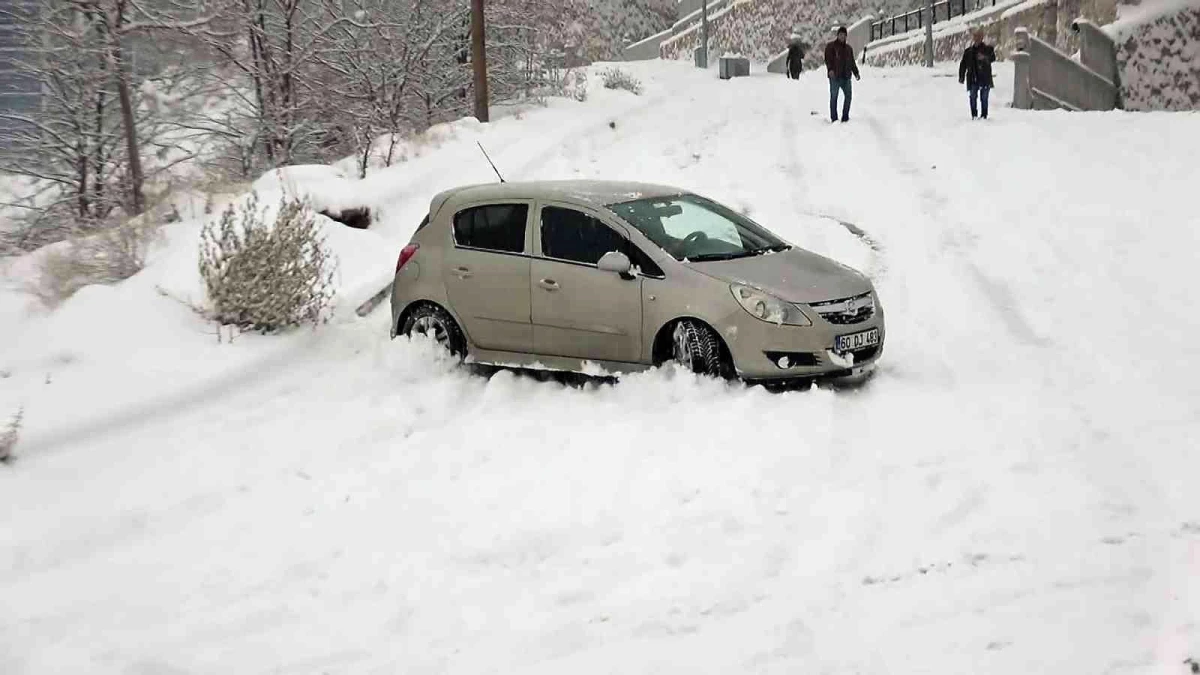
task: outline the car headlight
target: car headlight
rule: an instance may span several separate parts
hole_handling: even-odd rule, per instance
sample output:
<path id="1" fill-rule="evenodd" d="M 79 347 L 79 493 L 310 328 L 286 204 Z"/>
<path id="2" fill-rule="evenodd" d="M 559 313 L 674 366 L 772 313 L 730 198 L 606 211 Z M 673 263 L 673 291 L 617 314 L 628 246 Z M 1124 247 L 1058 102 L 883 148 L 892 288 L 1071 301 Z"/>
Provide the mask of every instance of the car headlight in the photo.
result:
<path id="1" fill-rule="evenodd" d="M 758 289 L 746 285 L 734 283 L 730 287 L 735 298 L 746 311 L 756 318 L 765 322 L 781 325 L 804 326 L 811 326 L 812 322 L 797 306 L 783 301 Z"/>

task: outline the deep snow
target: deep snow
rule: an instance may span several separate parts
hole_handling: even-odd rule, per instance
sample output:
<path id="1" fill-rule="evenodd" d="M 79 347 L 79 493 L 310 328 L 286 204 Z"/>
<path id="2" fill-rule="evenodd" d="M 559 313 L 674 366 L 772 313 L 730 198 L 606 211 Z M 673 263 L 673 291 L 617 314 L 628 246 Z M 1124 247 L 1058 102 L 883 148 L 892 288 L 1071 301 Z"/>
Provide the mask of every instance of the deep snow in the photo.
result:
<path id="1" fill-rule="evenodd" d="M 196 301 L 195 220 L 167 227 L 167 242 L 142 275 L 113 288 L 88 288 L 48 316 L 12 290 L 0 294 L 0 416 L 24 404 L 27 419 L 16 462 L 0 471 L 0 673 L 472 673 L 476 672 L 1179 673 L 1200 653 L 1200 458 L 1200 346 L 1192 283 L 1200 242 L 1194 187 L 1200 183 L 1200 114 L 1023 112 L 1007 109 L 1011 71 L 1000 65 L 991 121 L 973 123 L 951 69 L 864 69 L 849 125 L 828 124 L 824 78 L 760 76 L 724 82 L 678 63 L 625 64 L 645 82 L 644 97 L 595 88 L 587 104 L 561 101 L 487 126 L 463 122 L 440 129 L 418 158 L 357 183 L 315 166 L 260 180 L 265 203 L 282 188 L 375 209 L 384 220 L 366 233 L 325 223 L 341 261 L 341 307 L 333 325 L 284 337 L 241 336 L 229 345 L 177 300 Z M 679 184 L 733 205 L 794 242 L 861 268 L 873 277 L 888 311 L 889 340 L 878 375 L 863 389 L 772 393 L 664 370 L 574 389 L 504 372 L 485 378 L 453 367 L 424 344 L 388 340 L 386 306 L 362 320 L 351 310 L 382 285 L 434 192 L 455 184 L 495 179 L 474 143 L 481 139 L 506 178 L 616 177 Z"/>

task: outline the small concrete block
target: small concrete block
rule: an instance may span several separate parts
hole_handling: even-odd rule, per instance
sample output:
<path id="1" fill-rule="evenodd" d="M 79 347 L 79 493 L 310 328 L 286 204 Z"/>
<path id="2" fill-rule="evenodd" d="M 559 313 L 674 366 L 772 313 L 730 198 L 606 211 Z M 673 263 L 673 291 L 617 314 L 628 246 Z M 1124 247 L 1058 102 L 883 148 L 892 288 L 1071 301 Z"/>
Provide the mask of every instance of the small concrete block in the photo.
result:
<path id="1" fill-rule="evenodd" d="M 750 66 L 748 58 L 740 57 L 721 57 L 719 60 L 719 73 L 720 79 L 730 79 L 734 77 L 745 77 L 750 75 Z"/>

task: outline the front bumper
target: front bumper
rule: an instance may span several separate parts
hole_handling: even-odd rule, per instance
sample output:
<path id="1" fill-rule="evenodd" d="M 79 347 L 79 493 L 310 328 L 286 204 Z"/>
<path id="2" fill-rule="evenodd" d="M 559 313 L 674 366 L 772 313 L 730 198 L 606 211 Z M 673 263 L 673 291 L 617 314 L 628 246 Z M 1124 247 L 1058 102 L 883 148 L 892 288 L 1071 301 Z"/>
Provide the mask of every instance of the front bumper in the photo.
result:
<path id="1" fill-rule="evenodd" d="M 739 308 L 717 327 L 729 350 L 736 370 L 740 378 L 750 380 L 783 380 L 812 377 L 851 375 L 876 363 L 882 354 L 886 339 L 885 321 L 882 307 L 877 304 L 875 314 L 861 323 L 838 325 L 829 323 L 813 312 L 806 310 L 814 325 L 806 327 L 770 324 L 757 319 Z M 837 336 L 868 331 L 875 328 L 879 329 L 879 342 L 875 345 L 851 352 L 853 360 L 833 351 Z"/>

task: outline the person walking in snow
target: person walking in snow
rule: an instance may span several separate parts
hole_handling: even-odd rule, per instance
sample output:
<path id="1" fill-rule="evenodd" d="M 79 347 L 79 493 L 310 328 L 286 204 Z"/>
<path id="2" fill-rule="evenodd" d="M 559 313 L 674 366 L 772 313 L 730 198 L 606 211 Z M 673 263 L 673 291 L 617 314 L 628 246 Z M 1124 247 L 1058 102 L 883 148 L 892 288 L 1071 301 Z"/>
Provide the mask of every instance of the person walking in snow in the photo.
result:
<path id="1" fill-rule="evenodd" d="M 841 117 L 842 122 L 848 122 L 852 96 L 851 74 L 856 79 L 861 79 L 854 57 L 853 49 L 847 42 L 847 28 L 842 26 L 837 29 L 836 39 L 827 44 L 824 57 L 830 83 L 830 115 L 833 122 L 838 122 L 837 105 L 839 89 L 844 95 Z"/>
<path id="2" fill-rule="evenodd" d="M 992 64 L 996 59 L 994 47 L 984 43 L 984 32 L 977 28 L 973 35 L 975 42 L 964 50 L 959 69 L 959 82 L 966 84 L 969 94 L 969 101 L 972 120 L 977 119 L 981 112 L 983 120 L 988 118 L 989 91 L 994 85 L 992 70 Z M 981 110 L 977 105 L 977 100 L 981 105 Z"/>
<path id="3" fill-rule="evenodd" d="M 803 52 L 798 38 L 795 35 L 790 42 L 787 53 L 787 67 L 789 79 L 798 80 L 803 68 L 802 62 Z"/>

